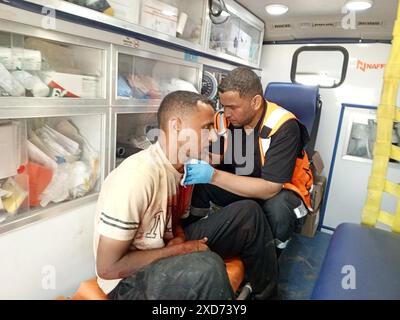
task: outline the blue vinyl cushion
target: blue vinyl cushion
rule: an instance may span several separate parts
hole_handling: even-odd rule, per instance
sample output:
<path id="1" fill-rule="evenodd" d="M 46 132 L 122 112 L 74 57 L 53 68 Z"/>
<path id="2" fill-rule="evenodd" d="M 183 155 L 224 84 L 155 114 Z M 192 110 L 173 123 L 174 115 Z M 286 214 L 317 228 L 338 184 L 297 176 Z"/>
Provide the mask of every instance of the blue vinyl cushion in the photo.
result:
<path id="1" fill-rule="evenodd" d="M 328 300 L 341 299 L 345 300 L 360 299 L 385 299 L 389 300 L 396 299 L 400 299 L 400 235 L 374 228 L 369 228 L 355 224 L 345 223 L 338 226 L 331 239 L 320 273 L 311 298 L 318 300 Z M 343 289 L 342 282 L 343 278 L 347 276 L 349 272 L 342 273 L 342 268 L 347 265 L 354 266 L 355 274 L 355 285 L 356 289 Z"/>
<path id="2" fill-rule="evenodd" d="M 318 103 L 319 89 L 317 86 L 307 86 L 299 84 L 275 82 L 270 82 L 266 88 L 264 97 L 268 101 L 275 103 L 293 113 L 306 128 L 309 134 L 311 134 L 317 112 Z"/>

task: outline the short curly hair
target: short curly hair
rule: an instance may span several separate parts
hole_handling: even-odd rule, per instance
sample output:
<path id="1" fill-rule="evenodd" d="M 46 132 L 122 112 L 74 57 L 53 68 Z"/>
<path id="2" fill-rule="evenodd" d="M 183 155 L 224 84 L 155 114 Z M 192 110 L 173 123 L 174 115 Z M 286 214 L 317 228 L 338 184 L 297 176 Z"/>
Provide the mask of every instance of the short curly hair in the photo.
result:
<path id="1" fill-rule="evenodd" d="M 186 91 L 174 91 L 165 96 L 161 103 L 157 113 L 158 123 L 159 128 L 166 126 L 168 120 L 171 115 L 184 115 L 189 113 L 198 111 L 198 102 L 204 103 L 214 107 L 214 102 L 202 95 L 197 93 Z"/>
<path id="2" fill-rule="evenodd" d="M 220 93 L 224 93 L 230 91 L 235 91 L 239 92 L 239 97 L 253 97 L 257 95 L 263 96 L 263 90 L 260 78 L 257 75 L 254 71 L 247 67 L 238 67 L 230 72 L 227 76 L 223 78 L 218 88 Z"/>

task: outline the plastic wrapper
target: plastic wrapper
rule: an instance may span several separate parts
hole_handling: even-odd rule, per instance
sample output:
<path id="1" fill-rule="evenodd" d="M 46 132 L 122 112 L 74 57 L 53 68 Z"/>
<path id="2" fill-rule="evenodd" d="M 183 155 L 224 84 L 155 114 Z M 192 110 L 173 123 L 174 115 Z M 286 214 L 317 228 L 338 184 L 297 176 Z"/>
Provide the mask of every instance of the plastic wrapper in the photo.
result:
<path id="1" fill-rule="evenodd" d="M 23 189 L 13 178 L 9 178 L 1 187 L 3 190 L 8 192 L 8 195 L 3 198 L 2 199 L 2 204 L 4 208 L 7 212 L 9 214 L 16 214 L 18 210 L 28 195 L 28 192 Z"/>
<path id="2" fill-rule="evenodd" d="M 39 206 L 40 202 L 39 198 L 42 193 L 50 183 L 54 172 L 50 169 L 35 163 L 29 161 L 28 165 L 29 187 L 29 202 L 30 206 Z"/>
<path id="3" fill-rule="evenodd" d="M 160 99 L 162 96 L 159 86 L 156 80 L 149 76 L 139 75 L 131 75 L 127 77 L 127 80 L 132 89 L 133 93 L 133 97 L 137 99 Z"/>
<path id="4" fill-rule="evenodd" d="M 128 84 L 124 77 L 120 75 L 118 77 L 118 96 L 123 97 L 131 97 L 132 95 L 132 89 Z"/>
<path id="5" fill-rule="evenodd" d="M 70 199 L 81 197 L 87 194 L 91 189 L 90 183 L 91 171 L 89 167 L 82 161 L 77 161 L 72 163 L 66 163 L 60 164 L 54 173 L 51 182 L 43 192 L 40 197 L 40 206 L 46 207 L 51 202 L 58 203 Z"/>
<path id="6" fill-rule="evenodd" d="M 0 63 L 0 86 L 8 93 L 12 96 L 18 97 L 19 96 L 24 96 L 25 94 L 25 89 L 23 85 L 12 76 L 9 72 L 4 66 L 4 65 Z"/>
<path id="7" fill-rule="evenodd" d="M 94 188 L 98 178 L 100 169 L 100 164 L 99 155 L 85 138 L 80 134 L 78 130 L 69 120 L 64 120 L 59 122 L 56 126 L 56 130 L 75 142 L 79 143 L 80 147 L 82 151 L 81 156 L 81 161 L 86 163 L 90 170 L 90 178 L 88 184 L 90 190 Z"/>
<path id="8" fill-rule="evenodd" d="M 50 90 L 48 86 L 42 82 L 40 78 L 22 70 L 18 70 L 11 73 L 12 76 L 17 80 L 24 86 L 26 90 L 29 90 L 34 97 L 47 97 L 49 94 Z"/>

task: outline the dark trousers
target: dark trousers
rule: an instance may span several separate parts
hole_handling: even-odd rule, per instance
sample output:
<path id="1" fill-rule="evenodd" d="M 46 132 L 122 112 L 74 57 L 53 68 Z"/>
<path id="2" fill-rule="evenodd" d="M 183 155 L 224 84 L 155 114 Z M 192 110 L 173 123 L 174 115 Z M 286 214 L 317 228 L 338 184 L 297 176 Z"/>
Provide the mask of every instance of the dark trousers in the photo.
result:
<path id="1" fill-rule="evenodd" d="M 297 226 L 298 222 L 294 209 L 301 205 L 301 199 L 294 192 L 283 189 L 275 196 L 265 201 L 260 200 L 256 200 L 262 208 L 271 228 L 274 239 L 280 240 L 277 242 L 285 242 L 291 237 Z M 195 186 L 192 197 L 191 205 L 193 214 L 201 216 L 207 211 L 205 209 L 210 208 L 210 202 L 218 206 L 224 207 L 234 202 L 247 199 L 210 184 L 199 184 Z"/>
<path id="2" fill-rule="evenodd" d="M 223 257 L 233 257 L 238 256 L 244 261 L 246 279 L 251 285 L 255 299 L 265 299 L 270 297 L 277 285 L 278 273 L 277 261 L 273 236 L 268 223 L 261 208 L 255 201 L 249 200 L 244 200 L 233 203 L 219 210 L 212 210 L 208 209 L 208 214 L 202 218 L 198 218 L 191 216 L 184 227 L 185 235 L 188 240 L 200 239 L 204 237 L 208 238 L 208 245 L 210 249 Z"/>
<path id="3" fill-rule="evenodd" d="M 132 276 L 124 279 L 120 281 L 116 288 L 109 293 L 108 298 L 116 300 L 228 300 L 233 299 L 233 292 L 226 271 L 225 265 L 221 257 L 210 251 L 205 252 L 198 252 L 162 259 L 151 264 L 141 269 Z"/>

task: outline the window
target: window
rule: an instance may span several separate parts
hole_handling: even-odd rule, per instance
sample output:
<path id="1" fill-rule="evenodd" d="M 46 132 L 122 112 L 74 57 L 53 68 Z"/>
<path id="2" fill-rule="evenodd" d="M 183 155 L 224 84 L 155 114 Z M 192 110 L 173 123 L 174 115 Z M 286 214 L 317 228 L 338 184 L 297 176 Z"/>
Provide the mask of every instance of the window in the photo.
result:
<path id="1" fill-rule="evenodd" d="M 349 56 L 348 52 L 345 48 L 338 46 L 309 46 L 300 48 L 294 53 L 293 58 L 291 72 L 291 81 L 294 83 L 298 83 L 308 85 L 317 85 L 323 88 L 335 88 L 340 86 L 344 82 L 346 75 Z"/>

